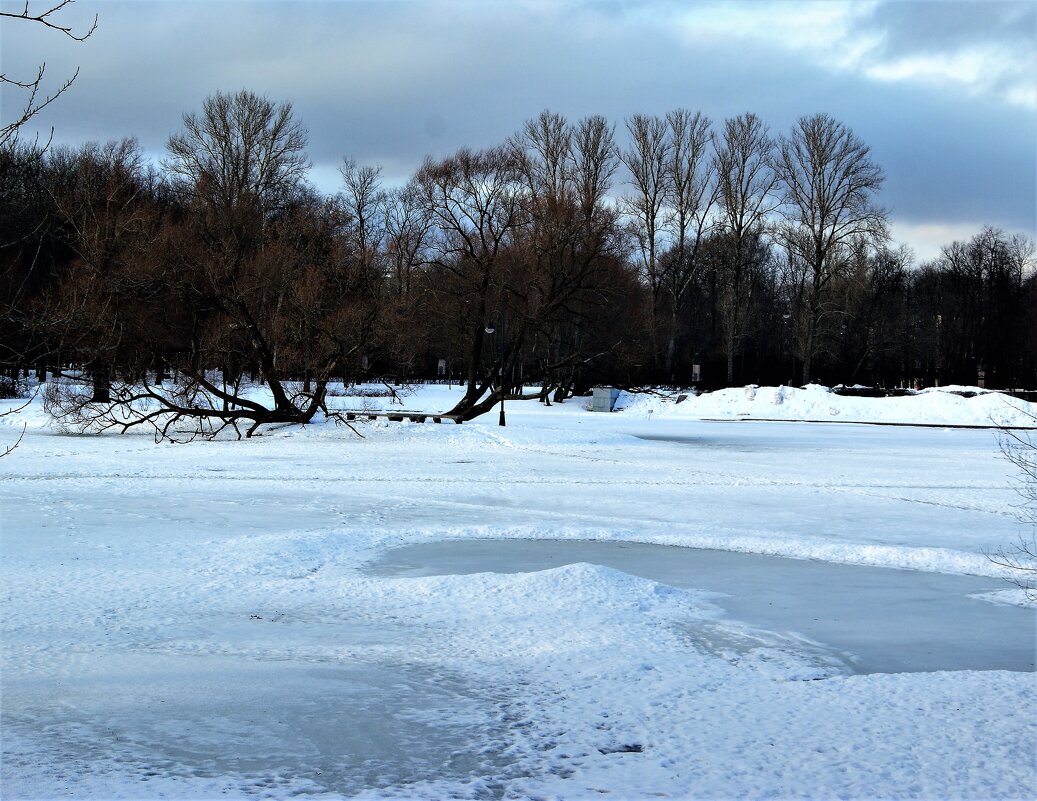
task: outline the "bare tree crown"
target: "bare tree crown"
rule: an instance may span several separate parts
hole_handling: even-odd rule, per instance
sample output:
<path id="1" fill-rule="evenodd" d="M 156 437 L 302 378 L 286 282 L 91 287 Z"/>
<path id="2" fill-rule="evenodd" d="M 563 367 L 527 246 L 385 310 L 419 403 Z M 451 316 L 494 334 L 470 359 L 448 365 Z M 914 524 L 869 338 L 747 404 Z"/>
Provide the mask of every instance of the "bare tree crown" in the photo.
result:
<path id="1" fill-rule="evenodd" d="M 234 93 L 217 93 L 205 99 L 201 114 L 188 113 L 183 116 L 184 130 L 170 137 L 167 144 L 169 155 L 162 164 L 188 192 L 212 206 L 229 209 L 244 204 L 253 204 L 263 211 L 271 211 L 290 200 L 305 179 L 310 164 L 304 152 L 308 137 L 305 127 L 294 118 L 291 103 L 275 104 L 266 98 L 245 90 Z"/>
<path id="2" fill-rule="evenodd" d="M 780 136 L 772 167 L 782 187 L 782 199 L 785 217 L 808 230 L 816 248 L 827 256 L 835 246 L 857 236 L 872 236 L 884 232 L 885 212 L 873 204 L 873 198 L 881 188 L 884 178 L 883 172 L 871 159 L 870 148 L 845 125 L 826 114 L 800 117 L 789 137 Z"/>

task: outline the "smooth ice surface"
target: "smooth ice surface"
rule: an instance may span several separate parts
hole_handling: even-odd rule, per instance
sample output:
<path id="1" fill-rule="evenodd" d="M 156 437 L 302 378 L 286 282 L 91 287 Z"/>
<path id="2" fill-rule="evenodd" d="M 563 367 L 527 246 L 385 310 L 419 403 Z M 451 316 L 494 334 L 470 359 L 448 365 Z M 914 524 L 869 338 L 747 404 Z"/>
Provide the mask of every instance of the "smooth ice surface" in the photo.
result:
<path id="1" fill-rule="evenodd" d="M 514 573 L 541 570 L 582 562 L 598 564 L 678 587 L 715 592 L 713 600 L 733 620 L 742 621 L 793 642 L 799 639 L 851 673 L 927 672 L 941 670 L 1034 670 L 1037 635 L 1034 610 L 988 603 L 968 596 L 1004 589 L 998 580 L 846 565 L 710 550 L 630 543 L 579 541 L 482 540 L 420 544 L 392 550 L 367 568 L 372 575 L 401 576 L 455 575 L 485 572 Z M 704 632 L 700 641 L 707 647 L 720 648 Z"/>
<path id="2" fill-rule="evenodd" d="M 268 430 L 253 440 L 157 444 L 147 435 L 71 436 L 54 429 L 37 404 L 0 422 L 0 446 L 28 427 L 20 446 L 0 463 L 0 796 L 6 798 L 646 798 L 1037 798 L 1037 673 L 1003 670 L 852 674 L 841 656 L 779 620 L 769 627 L 715 591 L 684 588 L 587 561 L 528 572 L 398 577 L 368 575 L 363 567 L 397 548 L 425 543 L 497 539 L 655 544 L 818 560 L 832 564 L 908 568 L 918 587 L 952 574 L 996 583 L 999 572 L 984 555 L 1021 534 L 1015 473 L 1000 455 L 996 431 L 735 421 L 746 415 L 772 416 L 774 406 L 885 416 L 893 406 L 850 406 L 818 388 L 793 392 L 750 387 L 687 405 L 627 398 L 622 414 L 590 414 L 580 399 L 547 409 L 535 403 L 508 404 L 508 428 L 498 428 L 495 415 L 466 425 L 364 424 L 363 439 L 332 423 Z M 977 423 L 1004 406 L 1000 397 L 932 396 L 897 411 L 916 420 Z M 457 388 L 426 387 L 404 399 L 409 409 L 445 410 L 458 399 Z M 783 573 L 772 592 L 792 598 L 807 590 L 805 580 Z M 340 408 L 388 405 L 388 399 L 335 397 Z M 697 420 L 729 406 L 731 423 Z"/>
<path id="3" fill-rule="evenodd" d="M 182 783 L 173 794 L 178 797 L 194 783 L 234 794 L 288 794 L 325 789 L 351 794 L 370 786 L 402 786 L 432 776 L 464 778 L 473 771 L 498 772 L 504 763 L 498 755 L 470 750 L 471 742 L 492 736 L 493 722 L 480 715 L 478 689 L 450 674 L 385 663 L 273 661 L 230 655 L 157 653 L 95 656 L 58 681 L 46 674 L 30 679 L 6 677 L 4 706 L 6 798 L 48 796 L 55 790 L 41 790 L 63 780 L 69 796 L 80 797 L 79 782 L 122 775 L 139 788 L 129 795 L 143 797 L 161 793 L 170 780 Z"/>

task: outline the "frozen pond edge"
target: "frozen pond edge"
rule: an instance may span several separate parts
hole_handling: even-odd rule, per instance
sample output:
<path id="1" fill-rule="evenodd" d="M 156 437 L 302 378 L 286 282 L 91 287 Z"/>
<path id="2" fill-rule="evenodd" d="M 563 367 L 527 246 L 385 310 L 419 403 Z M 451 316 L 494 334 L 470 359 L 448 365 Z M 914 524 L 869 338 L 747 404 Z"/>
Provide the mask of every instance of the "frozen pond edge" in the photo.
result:
<path id="1" fill-rule="evenodd" d="M 392 577 L 532 572 L 580 562 L 598 564 L 680 588 L 710 591 L 728 618 L 813 647 L 820 646 L 851 673 L 893 673 L 956 670 L 989 670 L 1034 671 L 1037 645 L 1037 610 L 991 603 L 973 596 L 1006 588 L 999 579 L 825 562 L 738 552 L 618 541 L 529 539 L 444 540 L 392 548 L 363 569 L 369 575 Z"/>

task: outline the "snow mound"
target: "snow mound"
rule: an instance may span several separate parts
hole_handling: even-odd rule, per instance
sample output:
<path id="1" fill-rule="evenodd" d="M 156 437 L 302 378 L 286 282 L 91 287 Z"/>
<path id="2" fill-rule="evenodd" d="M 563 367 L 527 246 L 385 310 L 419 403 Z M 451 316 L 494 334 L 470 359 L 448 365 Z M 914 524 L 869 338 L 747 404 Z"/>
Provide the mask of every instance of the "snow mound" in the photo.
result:
<path id="1" fill-rule="evenodd" d="M 641 614 L 662 606 L 689 600 L 689 593 L 661 583 L 628 574 L 610 567 L 585 563 L 575 563 L 543 571 L 514 574 L 486 573 L 401 579 L 410 595 L 434 599 L 436 603 L 450 606 L 492 603 L 498 611 L 506 612 L 510 608 L 527 614 L 530 599 L 536 598 L 536 607 L 542 612 L 563 612 L 578 605 L 589 605 Z"/>
<path id="2" fill-rule="evenodd" d="M 1037 427 L 1037 405 L 1002 393 L 976 388 L 958 387 L 932 388 L 901 397 L 874 398 L 838 395 L 827 387 L 812 385 L 801 387 L 750 387 L 729 388 L 686 398 L 677 404 L 674 397 L 654 395 L 625 395 L 622 404 L 627 413 L 639 417 L 733 420 L 745 419 L 832 422 L 880 423 L 910 425 L 984 426 Z"/>

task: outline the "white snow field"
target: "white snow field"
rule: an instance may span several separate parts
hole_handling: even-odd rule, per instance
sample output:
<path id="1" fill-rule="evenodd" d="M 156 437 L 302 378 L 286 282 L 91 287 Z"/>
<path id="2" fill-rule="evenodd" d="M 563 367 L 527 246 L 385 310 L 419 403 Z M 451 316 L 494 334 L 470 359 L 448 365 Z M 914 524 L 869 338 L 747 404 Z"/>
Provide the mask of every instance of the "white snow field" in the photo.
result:
<path id="1" fill-rule="evenodd" d="M 506 429 L 493 413 L 465 425 L 378 422 L 358 425 L 364 439 L 333 423 L 266 431 L 250 440 L 156 445 L 148 434 L 74 436 L 55 431 L 37 405 L 0 420 L 0 448 L 28 427 L 19 447 L 0 462 L 1 798 L 595 798 L 1020 799 L 1037 797 L 1037 680 L 1032 661 L 1037 618 L 984 555 L 1029 531 L 1018 519 L 1017 477 L 990 429 L 860 426 L 871 421 L 973 425 L 1030 423 L 1036 407 L 988 393 L 970 399 L 939 391 L 900 399 L 840 398 L 824 389 L 733 389 L 683 401 L 623 396 L 617 414 L 591 413 L 584 399 L 545 409 L 536 402 L 508 403 Z M 426 386 L 404 399 L 409 410 L 447 409 L 458 389 Z M 385 407 L 386 399 L 336 397 L 339 406 Z M 751 417 L 847 421 L 855 423 L 737 422 Z"/>

